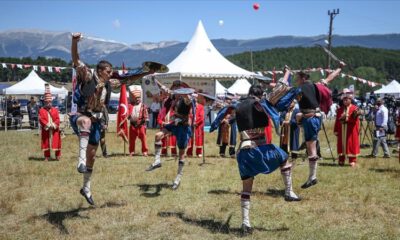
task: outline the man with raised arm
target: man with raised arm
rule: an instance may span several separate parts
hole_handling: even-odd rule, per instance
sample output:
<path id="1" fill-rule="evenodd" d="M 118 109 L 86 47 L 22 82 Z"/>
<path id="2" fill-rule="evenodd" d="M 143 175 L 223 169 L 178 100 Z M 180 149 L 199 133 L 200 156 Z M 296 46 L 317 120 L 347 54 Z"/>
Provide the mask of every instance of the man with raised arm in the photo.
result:
<path id="1" fill-rule="evenodd" d="M 322 120 L 321 110 L 328 112 L 330 106 L 329 102 L 332 103 L 330 92 L 326 85 L 337 77 L 345 64 L 340 61 L 340 67 L 333 71 L 326 79 L 322 79 L 321 82 L 316 83 L 310 82 L 308 73 L 298 72 L 296 81 L 301 91 L 301 93 L 298 98 L 298 102 L 300 111 L 296 116 L 296 121 L 303 126 L 306 144 L 309 163 L 309 176 L 306 182 L 301 187 L 305 189 L 317 184 L 318 181 L 316 176 L 317 166 L 317 161 L 319 157 L 317 153 L 317 146 L 318 132 L 320 131 Z"/>
<path id="2" fill-rule="evenodd" d="M 146 75 L 154 73 L 154 70 L 137 74 L 126 74 L 120 77 L 117 72 L 113 72 L 111 63 L 107 61 L 102 60 L 98 63 L 94 72 L 80 60 L 78 52 L 78 43 L 82 38 L 81 33 L 74 33 L 72 37 L 71 53 L 73 65 L 77 73 L 77 84 L 75 92 L 73 93 L 74 101 L 77 105 L 78 109 L 76 114 L 71 115 L 70 120 L 73 128 L 79 138 L 79 152 L 77 168 L 78 172 L 83 174 L 83 185 L 79 192 L 84 197 L 90 205 L 94 205 L 94 201 L 91 192 L 91 178 L 95 159 L 95 155 L 100 139 L 102 126 L 100 121 L 108 90 L 105 86 L 108 81 L 110 81 L 112 89 L 118 91 L 119 87 L 123 84 L 129 85 Z"/>
<path id="3" fill-rule="evenodd" d="M 170 105 L 170 108 L 174 109 L 174 116 L 172 120 L 169 124 L 166 124 L 162 130 L 156 133 L 154 145 L 155 153 L 155 160 L 145 171 L 150 171 L 161 167 L 161 159 L 160 159 L 162 143 L 162 139 L 168 135 L 172 135 L 176 136 L 178 148 L 178 156 L 179 158 L 177 175 L 173 183 L 172 189 L 175 190 L 179 187 L 183 173 L 183 168 L 185 163 L 184 158 L 187 146 L 192 133 L 193 116 L 195 116 L 195 101 L 192 95 L 195 90 L 188 88 L 182 88 L 183 91 L 178 91 L 181 89 L 172 90 L 178 83 L 180 86 L 180 80 L 174 81 L 171 90 L 157 81 L 156 83 L 158 84 L 162 91 L 166 92 L 170 95 L 165 104 Z"/>

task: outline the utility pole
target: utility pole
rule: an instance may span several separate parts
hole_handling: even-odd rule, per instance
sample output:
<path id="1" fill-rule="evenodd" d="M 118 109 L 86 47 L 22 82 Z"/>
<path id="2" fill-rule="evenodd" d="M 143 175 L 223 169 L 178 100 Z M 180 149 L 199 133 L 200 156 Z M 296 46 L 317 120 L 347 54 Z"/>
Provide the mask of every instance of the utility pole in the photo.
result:
<path id="1" fill-rule="evenodd" d="M 331 12 L 332 11 L 328 10 L 328 14 L 330 17 L 329 33 L 328 38 L 328 50 L 331 51 L 332 39 L 332 30 L 333 20 L 335 17 L 335 16 L 339 14 L 339 9 L 335 9 Z M 330 69 L 331 65 L 331 58 L 328 54 L 328 61 L 327 68 Z"/>

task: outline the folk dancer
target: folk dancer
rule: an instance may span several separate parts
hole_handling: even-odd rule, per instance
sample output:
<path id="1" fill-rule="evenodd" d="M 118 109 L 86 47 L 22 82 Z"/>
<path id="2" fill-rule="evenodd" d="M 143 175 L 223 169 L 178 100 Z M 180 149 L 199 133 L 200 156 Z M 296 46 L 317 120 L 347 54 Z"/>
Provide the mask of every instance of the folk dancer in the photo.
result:
<path id="1" fill-rule="evenodd" d="M 263 96 L 263 88 L 259 85 L 254 85 L 250 87 L 248 96 L 241 99 L 240 103 L 225 108 L 236 108 L 236 116 L 240 139 L 239 149 L 236 155 L 240 174 L 242 180 L 243 188 L 241 195 L 242 223 L 242 231 L 245 233 L 252 233 L 249 215 L 250 209 L 250 199 L 254 178 L 259 173 L 268 174 L 280 167 L 285 187 L 285 195 L 284 199 L 287 201 L 299 201 L 302 199 L 293 192 L 292 185 L 291 163 L 287 162 L 288 156 L 281 148 L 273 144 L 266 144 L 264 129 L 269 122 L 269 116 L 273 115 L 279 117 L 275 109 Z M 223 112 L 227 112 L 227 109 L 221 109 L 220 113 L 211 126 L 210 131 L 214 131 L 222 120 Z"/>
<path id="2" fill-rule="evenodd" d="M 148 149 L 146 137 L 146 127 L 149 120 L 148 112 L 147 107 L 141 100 L 141 96 L 142 94 L 140 89 L 130 89 L 131 98 L 131 102 L 129 105 L 129 116 L 128 118 L 130 122 L 129 133 L 129 151 L 131 156 L 133 156 L 135 152 L 135 143 L 137 138 L 140 138 L 142 148 L 141 149 L 143 156 L 148 156 Z"/>
<path id="3" fill-rule="evenodd" d="M 194 131 L 193 136 L 190 140 L 188 149 L 186 151 L 187 156 L 193 156 L 193 149 L 195 149 L 195 153 L 197 157 L 202 157 L 203 151 L 204 131 L 204 118 L 205 120 L 204 111 L 204 106 L 198 102 L 196 102 L 196 113 L 195 120 L 193 126 Z"/>
<path id="4" fill-rule="evenodd" d="M 309 80 L 309 75 L 301 71 L 297 72 L 297 76 L 296 80 L 298 85 L 301 90 L 301 93 L 298 98 L 298 102 L 300 111 L 296 116 L 296 121 L 303 126 L 309 163 L 309 176 L 306 182 L 301 186 L 303 189 L 308 188 L 318 183 L 317 176 L 317 161 L 319 157 L 317 153 L 317 147 L 318 133 L 320 130 L 322 122 L 322 116 L 320 112 L 322 110 L 328 113 L 332 101 L 330 96 L 331 92 L 327 86 L 327 85 L 338 76 L 345 64 L 340 61 L 340 67 L 330 73 L 326 79 L 322 79 L 321 82 L 314 83 Z"/>
<path id="5" fill-rule="evenodd" d="M 83 186 L 80 190 L 80 194 L 84 197 L 90 205 L 95 205 L 91 192 L 91 180 L 95 158 L 96 151 L 99 144 L 102 126 L 100 121 L 107 94 L 106 83 L 110 81 L 112 90 L 118 91 L 123 83 L 129 85 L 146 75 L 154 73 L 154 69 L 150 69 L 148 72 L 128 73 L 121 77 L 117 72 L 113 72 L 111 63 L 103 60 L 98 63 L 94 73 L 80 60 L 78 52 L 78 42 L 82 36 L 79 32 L 72 35 L 71 53 L 73 66 L 76 70 L 77 74 L 77 86 L 73 96 L 78 108 L 77 113 L 70 117 L 71 125 L 79 138 L 79 152 L 77 168 L 78 172 L 83 174 Z"/>
<path id="6" fill-rule="evenodd" d="M 174 109 L 174 114 L 173 121 L 169 124 L 165 125 L 163 130 L 156 133 L 155 138 L 155 142 L 154 146 L 155 152 L 155 158 L 154 162 L 150 165 L 146 171 L 151 171 L 161 167 L 161 157 L 160 159 L 162 143 L 161 140 L 168 135 L 172 135 L 176 136 L 178 149 L 178 168 L 177 175 L 173 183 L 172 189 L 175 190 L 179 187 L 183 173 L 183 169 L 185 162 L 184 158 L 186 149 L 188 145 L 189 140 L 192 134 L 191 126 L 193 122 L 193 117 L 195 114 L 195 101 L 191 95 L 195 90 L 188 88 L 184 88 L 189 91 L 187 93 L 183 93 L 175 92 L 179 89 L 172 91 L 157 81 L 157 83 L 161 90 L 170 94 L 171 103 L 171 108 Z"/>
<path id="7" fill-rule="evenodd" d="M 60 125 L 60 119 L 58 109 L 52 106 L 52 96 L 50 92 L 50 88 L 49 84 L 45 84 L 44 105 L 39 111 L 39 121 L 41 128 L 41 147 L 44 153 L 45 161 L 48 161 L 50 157 L 50 141 L 51 143 L 51 147 L 55 152 L 56 160 L 59 161 L 61 156 L 61 136 L 59 127 Z"/>
<path id="8" fill-rule="evenodd" d="M 356 164 L 357 156 L 360 152 L 359 136 L 360 126 L 359 118 L 360 112 L 357 106 L 352 104 L 353 94 L 349 89 L 345 88 L 342 93 L 341 98 L 344 104 L 337 110 L 335 123 L 334 128 L 334 133 L 337 137 L 337 152 L 339 156 L 339 165 L 342 166 L 344 165 L 346 157 L 348 157 L 350 165 L 355 168 Z"/>

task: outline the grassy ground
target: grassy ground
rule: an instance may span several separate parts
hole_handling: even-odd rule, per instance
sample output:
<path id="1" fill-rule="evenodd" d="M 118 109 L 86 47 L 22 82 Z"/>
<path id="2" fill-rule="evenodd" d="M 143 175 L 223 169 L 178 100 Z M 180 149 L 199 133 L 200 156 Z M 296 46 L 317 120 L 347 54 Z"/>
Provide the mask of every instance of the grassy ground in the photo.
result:
<path id="1" fill-rule="evenodd" d="M 208 239 L 229 239 L 240 238 L 239 227 L 241 223 L 240 200 L 241 183 L 238 172 L 236 161 L 230 158 L 218 158 L 214 133 L 206 136 L 206 165 L 201 165 L 202 159 L 190 157 L 190 163 L 185 166 L 183 180 L 178 192 L 169 189 L 176 174 L 177 162 L 173 157 L 163 158 L 163 167 L 152 172 L 143 171 L 152 161 L 152 157 L 135 156 L 131 157 L 123 156 L 123 145 L 121 140 L 116 138 L 114 133 L 107 133 L 108 151 L 114 155 L 106 159 L 98 156 L 93 175 L 92 190 L 97 207 L 90 207 L 79 193 L 83 177 L 75 170 L 78 148 L 77 136 L 68 135 L 63 140 L 62 161 L 44 162 L 39 146 L 39 136 L 31 132 L 1 131 L 0 136 L 0 239 Z M 400 165 L 396 156 L 390 159 L 367 159 L 360 156 L 358 168 L 339 167 L 329 159 L 330 154 L 326 144 L 326 139 L 321 131 L 323 161 L 319 164 L 318 175 L 319 183 L 306 190 L 300 188 L 308 176 L 308 164 L 299 159 L 294 170 L 294 191 L 305 199 L 300 202 L 288 203 L 283 200 L 283 185 L 279 171 L 266 175 L 256 176 L 250 216 L 255 232 L 249 239 L 400 239 Z M 328 134 L 331 145 L 336 141 L 330 129 Z M 150 130 L 148 134 L 148 143 L 152 142 L 154 131 Z M 362 155 L 370 154 L 369 150 L 363 150 Z"/>

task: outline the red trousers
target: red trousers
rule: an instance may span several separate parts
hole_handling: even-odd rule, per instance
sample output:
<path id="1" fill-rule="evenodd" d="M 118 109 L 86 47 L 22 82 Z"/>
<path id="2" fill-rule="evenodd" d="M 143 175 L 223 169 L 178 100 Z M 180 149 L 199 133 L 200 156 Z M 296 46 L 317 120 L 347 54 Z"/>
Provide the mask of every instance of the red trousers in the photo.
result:
<path id="1" fill-rule="evenodd" d="M 134 126 L 130 125 L 129 130 L 129 151 L 130 153 L 134 153 L 135 151 L 135 143 L 137 138 L 139 138 L 141 140 L 142 146 L 142 153 L 146 153 L 148 152 L 148 148 L 146 138 L 146 128 L 143 124 L 139 127 L 135 128 Z"/>

